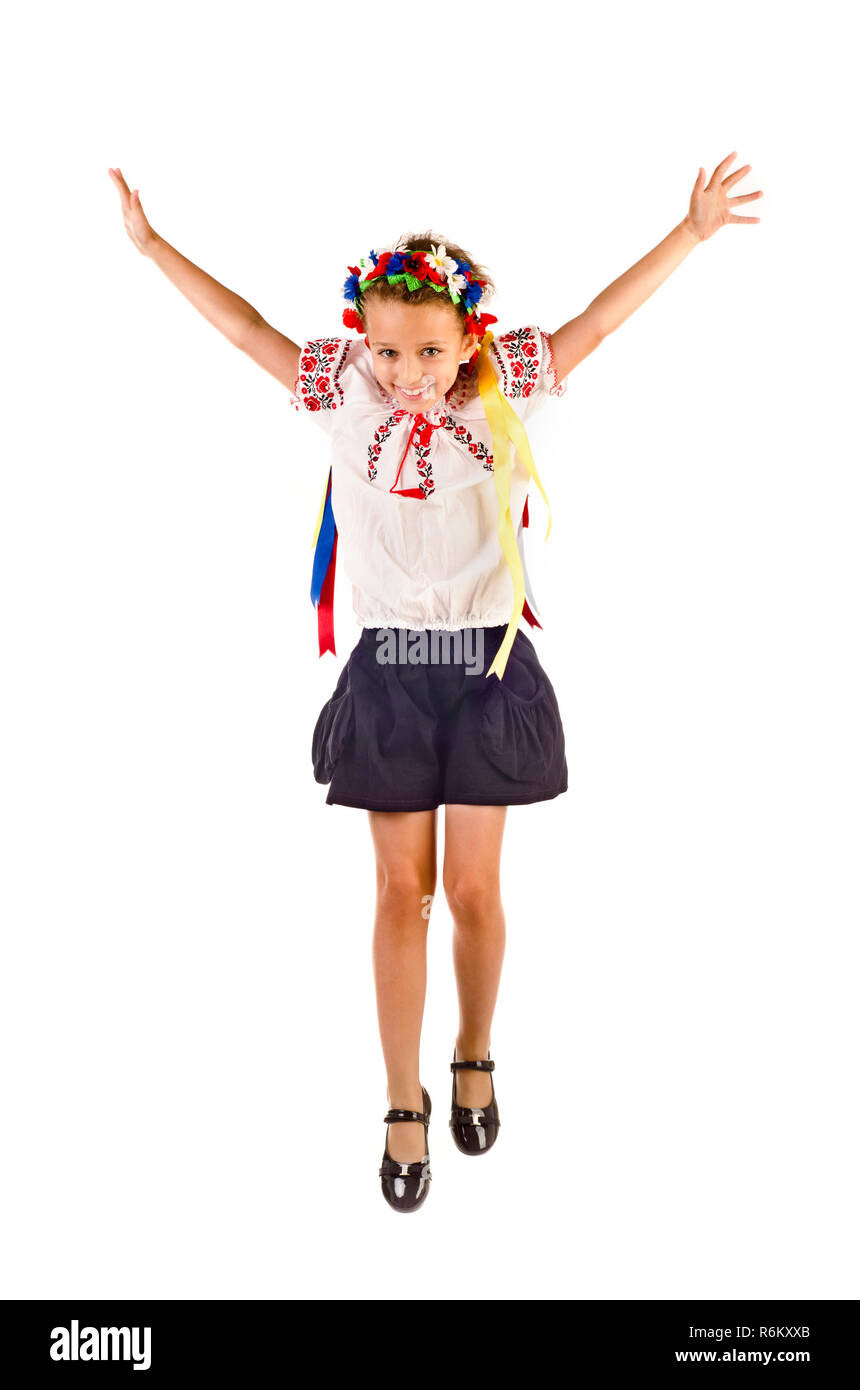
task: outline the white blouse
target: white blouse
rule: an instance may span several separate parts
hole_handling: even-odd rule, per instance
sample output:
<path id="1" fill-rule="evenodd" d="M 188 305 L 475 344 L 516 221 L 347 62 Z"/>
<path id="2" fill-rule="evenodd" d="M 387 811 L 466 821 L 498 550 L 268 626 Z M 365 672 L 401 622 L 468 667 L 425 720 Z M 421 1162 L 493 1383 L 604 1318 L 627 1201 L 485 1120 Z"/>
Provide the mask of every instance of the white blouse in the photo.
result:
<path id="1" fill-rule="evenodd" d="M 498 539 L 498 504 L 493 475 L 492 434 L 477 387 L 477 372 L 461 373 L 445 397 L 426 413 L 409 412 L 379 384 L 373 370 L 372 355 L 363 338 L 331 338 L 309 340 L 302 345 L 298 378 L 290 397 L 296 408 L 308 410 L 331 437 L 332 509 L 338 534 L 338 556 L 352 585 L 354 611 L 361 626 L 450 629 L 508 624 L 512 610 L 514 585 Z M 501 389 L 524 424 L 546 397 L 564 395 L 567 383 L 557 381 L 549 334 L 533 325 L 494 338 L 488 353 Z M 519 528 L 531 477 L 516 452 L 511 473 L 511 518 Z"/>

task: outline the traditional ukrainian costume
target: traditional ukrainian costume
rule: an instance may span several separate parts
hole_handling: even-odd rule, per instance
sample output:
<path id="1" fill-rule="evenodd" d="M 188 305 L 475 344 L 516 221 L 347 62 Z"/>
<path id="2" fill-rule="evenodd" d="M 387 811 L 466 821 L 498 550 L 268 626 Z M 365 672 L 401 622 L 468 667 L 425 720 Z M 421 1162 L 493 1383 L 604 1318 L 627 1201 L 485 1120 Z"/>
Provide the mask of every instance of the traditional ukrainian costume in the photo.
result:
<path id="1" fill-rule="evenodd" d="M 311 745 L 315 780 L 330 785 L 326 803 L 378 810 L 427 810 L 443 804 L 521 804 L 549 799 L 568 789 L 564 734 L 556 696 L 529 637 L 516 627 L 521 613 L 532 626 L 540 626 L 525 566 L 523 528 L 528 526 L 528 488 L 532 477 L 545 498 L 522 426 L 542 402 L 567 390 L 556 377 L 549 335 L 535 325 L 494 338 L 486 332 L 474 374 L 461 373 L 445 397 L 425 413 L 408 411 L 378 383 L 365 339 L 321 338 L 303 342 L 292 400 L 297 409 L 307 410 L 331 438 L 331 464 L 316 528 L 311 598 L 318 611 L 319 652 L 334 651 L 334 581 L 338 555 L 352 587 L 354 613 L 363 630 L 316 722 Z M 467 332 L 493 318 L 466 318 Z"/>

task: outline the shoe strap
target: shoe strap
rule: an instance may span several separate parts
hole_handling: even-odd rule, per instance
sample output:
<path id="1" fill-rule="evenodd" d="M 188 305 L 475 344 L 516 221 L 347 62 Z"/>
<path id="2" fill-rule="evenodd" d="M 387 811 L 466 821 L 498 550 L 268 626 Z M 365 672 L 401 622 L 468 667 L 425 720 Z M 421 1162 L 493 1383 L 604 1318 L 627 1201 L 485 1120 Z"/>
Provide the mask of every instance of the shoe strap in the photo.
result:
<path id="1" fill-rule="evenodd" d="M 387 1112 L 384 1118 L 384 1123 L 403 1122 L 413 1121 L 426 1124 L 430 1123 L 427 1116 L 424 1113 L 411 1110 L 392 1109 Z"/>
<path id="2" fill-rule="evenodd" d="M 493 1071 L 495 1066 L 494 1061 L 489 1059 L 479 1059 L 475 1060 L 452 1061 L 450 1065 L 451 1071 L 467 1069 L 483 1071 Z"/>
<path id="3" fill-rule="evenodd" d="M 478 1127 L 484 1127 L 492 1125 L 499 1129 L 501 1121 L 494 1116 L 480 1113 L 480 1108 L 472 1109 L 465 1107 L 453 1106 L 451 1120 L 458 1125 L 472 1125 Z M 484 1107 L 485 1112 L 490 1107 Z"/>
<path id="4" fill-rule="evenodd" d="M 423 1160 L 408 1164 L 404 1164 L 389 1157 L 384 1159 L 378 1175 L 390 1177 L 401 1177 L 409 1176 L 423 1178 L 428 1181 L 432 1179 L 432 1174 L 429 1167 L 429 1154 Z"/>

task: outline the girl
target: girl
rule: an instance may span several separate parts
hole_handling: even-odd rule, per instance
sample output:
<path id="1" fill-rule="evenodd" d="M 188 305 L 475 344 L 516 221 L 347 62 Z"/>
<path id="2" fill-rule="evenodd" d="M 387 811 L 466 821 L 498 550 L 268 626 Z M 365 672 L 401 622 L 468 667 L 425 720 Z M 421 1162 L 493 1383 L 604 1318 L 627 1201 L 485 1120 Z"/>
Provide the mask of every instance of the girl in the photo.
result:
<path id="1" fill-rule="evenodd" d="M 469 1156 L 488 1153 L 501 1125 L 491 1072 L 490 1037 L 505 944 L 505 919 L 499 890 L 501 849 L 507 806 L 551 799 L 568 789 L 564 734 L 555 693 L 518 619 L 539 627 L 524 562 L 522 530 L 528 524 L 527 491 L 531 477 L 546 501 L 523 425 L 539 402 L 564 393 L 566 375 L 641 305 L 693 249 L 727 223 L 757 223 L 732 209 L 763 194 L 727 195 L 752 166 L 728 173 L 735 151 L 718 164 L 708 184 L 700 168 L 686 215 L 658 245 L 552 335 L 534 325 L 494 337 L 484 307 L 493 282 L 463 249 L 428 232 L 361 259 L 346 278 L 344 323 L 361 336 L 312 339 L 299 346 L 267 323 L 251 305 L 200 269 L 154 232 L 119 169 L 110 169 L 130 238 L 213 325 L 286 387 L 296 408 L 307 409 L 332 438 L 332 463 L 319 516 L 311 595 L 318 612 L 320 654 L 334 649 L 332 597 L 339 540 L 362 633 L 317 721 L 312 740 L 313 776 L 330 787 L 326 803 L 366 809 L 376 857 L 377 895 L 373 953 L 379 1025 L 388 1083 L 388 1128 L 380 1176 L 385 1200 L 398 1212 L 414 1211 L 426 1201 L 431 1177 L 426 1137 L 432 1103 L 419 1078 L 419 1044 L 424 1002 L 427 922 L 436 885 L 437 809 L 445 805 L 444 888 L 454 922 L 453 950 L 460 1016 L 454 1047 L 450 1128 L 457 1147 Z"/>

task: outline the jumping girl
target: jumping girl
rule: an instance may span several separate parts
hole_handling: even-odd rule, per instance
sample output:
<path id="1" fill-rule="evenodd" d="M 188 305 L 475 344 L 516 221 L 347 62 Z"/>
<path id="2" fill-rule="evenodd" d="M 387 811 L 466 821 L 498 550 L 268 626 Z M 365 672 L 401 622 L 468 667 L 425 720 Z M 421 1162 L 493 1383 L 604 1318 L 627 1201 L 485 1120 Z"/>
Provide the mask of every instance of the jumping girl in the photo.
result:
<path id="1" fill-rule="evenodd" d="M 449 1125 L 456 1146 L 467 1155 L 486 1155 L 497 1140 L 500 1122 L 489 1043 L 505 947 L 505 920 L 500 893 L 500 861 L 507 806 L 552 799 L 568 789 L 564 732 L 555 692 L 519 619 L 540 627 L 525 565 L 523 538 L 531 480 L 547 502 L 523 425 L 547 397 L 563 395 L 567 375 L 648 298 L 691 251 L 728 223 L 758 223 L 733 211 L 763 192 L 727 196 L 751 166 L 728 173 L 735 151 L 719 164 L 707 184 L 700 168 L 685 216 L 657 246 L 598 295 L 584 311 L 551 334 L 534 324 L 494 337 L 485 305 L 494 287 L 488 274 L 464 249 L 431 232 L 407 238 L 348 267 L 343 322 L 360 336 L 317 338 L 297 344 L 267 323 L 251 305 L 188 260 L 153 230 L 119 169 L 110 169 L 130 239 L 219 331 L 286 387 L 296 408 L 308 410 L 331 438 L 331 464 L 317 522 L 311 596 L 317 610 L 320 654 L 334 650 L 333 600 L 338 545 L 362 631 L 312 732 L 314 778 L 329 787 L 326 802 L 367 810 L 376 859 L 377 891 L 373 954 L 379 1026 L 388 1084 L 387 1140 L 379 1173 L 384 1197 L 395 1211 L 413 1212 L 427 1200 L 431 1178 L 427 1134 L 432 1102 L 420 1081 L 419 1048 L 425 995 L 427 925 L 437 877 L 437 809 L 445 805 L 443 885 L 454 923 L 453 954 L 459 1004 Z"/>

